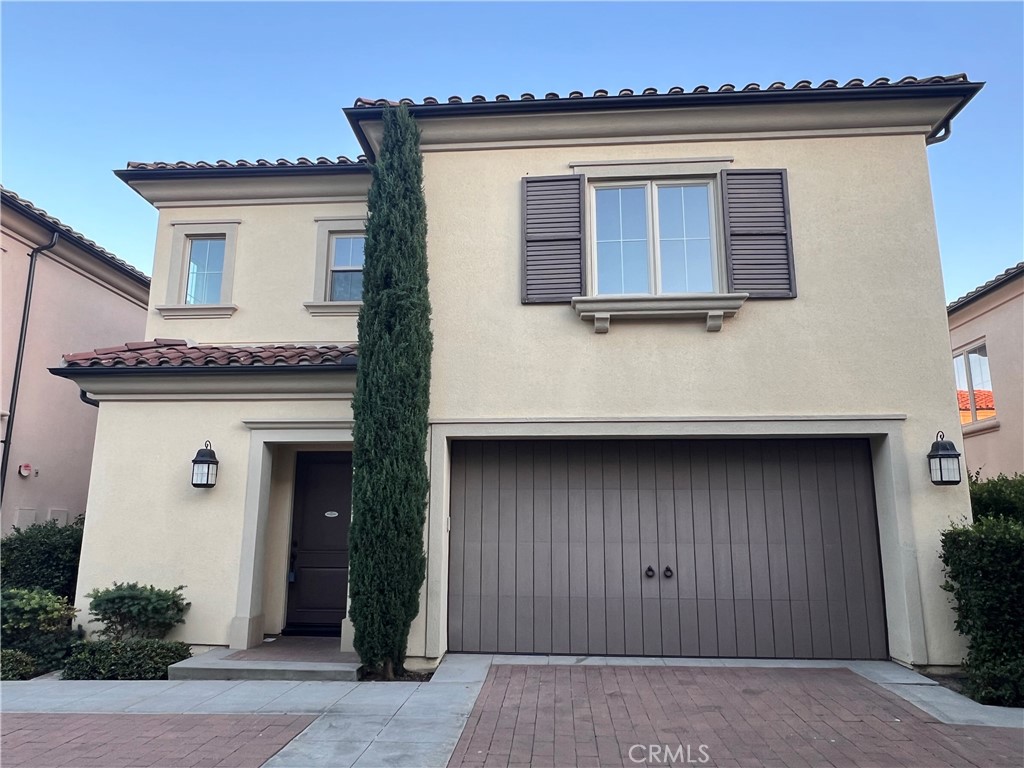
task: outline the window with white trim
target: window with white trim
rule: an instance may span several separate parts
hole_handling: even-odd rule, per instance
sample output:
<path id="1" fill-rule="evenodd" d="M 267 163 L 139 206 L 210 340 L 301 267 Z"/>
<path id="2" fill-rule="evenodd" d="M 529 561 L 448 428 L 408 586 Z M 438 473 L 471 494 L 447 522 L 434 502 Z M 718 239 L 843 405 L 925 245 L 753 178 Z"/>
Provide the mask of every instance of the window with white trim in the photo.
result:
<path id="1" fill-rule="evenodd" d="M 721 258 L 717 238 L 715 188 L 713 180 L 665 180 L 654 181 L 593 183 L 591 187 L 592 290 L 594 295 L 669 295 L 719 292 L 721 283 Z"/>
<path id="2" fill-rule="evenodd" d="M 330 239 L 329 278 L 327 282 L 328 295 L 325 300 L 334 302 L 341 301 L 361 301 L 365 238 L 361 235 L 341 234 L 332 233 Z"/>
<path id="3" fill-rule="evenodd" d="M 987 349 L 985 343 L 956 354 L 953 359 L 961 424 L 967 424 L 995 418 L 996 412 Z"/>
<path id="4" fill-rule="evenodd" d="M 186 281 L 185 304 L 194 305 L 218 304 L 221 299 L 221 293 L 224 271 L 224 262 L 226 238 L 222 237 L 188 237 L 188 272 Z"/>

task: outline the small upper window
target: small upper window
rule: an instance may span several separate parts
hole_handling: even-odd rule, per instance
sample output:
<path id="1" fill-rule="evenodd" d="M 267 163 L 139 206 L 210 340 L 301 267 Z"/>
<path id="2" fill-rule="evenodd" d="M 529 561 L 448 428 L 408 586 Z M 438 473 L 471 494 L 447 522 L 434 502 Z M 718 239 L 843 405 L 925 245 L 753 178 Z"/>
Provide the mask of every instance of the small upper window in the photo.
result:
<path id="1" fill-rule="evenodd" d="M 362 273 L 364 261 L 364 237 L 348 235 L 332 235 L 331 242 L 330 272 L 327 301 L 362 301 Z"/>
<path id="2" fill-rule="evenodd" d="M 986 345 L 982 344 L 953 357 L 961 424 L 966 424 L 996 417 L 996 413 Z"/>
<path id="3" fill-rule="evenodd" d="M 595 227 L 596 291 L 597 295 L 711 293 L 718 289 L 718 259 L 714 221 L 712 181 L 684 182 L 652 182 L 616 185 L 595 185 L 593 203 Z"/>
<path id="4" fill-rule="evenodd" d="M 191 305 L 218 304 L 221 300 L 221 290 L 224 272 L 225 238 L 189 237 L 189 259 L 185 303 Z"/>

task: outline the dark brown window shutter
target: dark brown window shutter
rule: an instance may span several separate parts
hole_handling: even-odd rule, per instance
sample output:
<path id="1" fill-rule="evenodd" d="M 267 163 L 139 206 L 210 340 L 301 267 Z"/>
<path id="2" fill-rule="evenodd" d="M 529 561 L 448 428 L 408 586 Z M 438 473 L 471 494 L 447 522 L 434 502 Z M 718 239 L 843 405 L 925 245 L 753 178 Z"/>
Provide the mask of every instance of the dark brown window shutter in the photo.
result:
<path id="1" fill-rule="evenodd" d="M 585 257 L 584 238 L 584 178 L 581 174 L 551 177 L 523 177 L 523 232 L 522 303 L 567 303 L 572 298 L 584 294 Z"/>
<path id="2" fill-rule="evenodd" d="M 797 294 L 795 279 L 786 172 L 781 169 L 762 170 L 722 170 L 725 231 L 726 265 L 730 292 L 746 292 L 753 298 L 795 298 Z"/>

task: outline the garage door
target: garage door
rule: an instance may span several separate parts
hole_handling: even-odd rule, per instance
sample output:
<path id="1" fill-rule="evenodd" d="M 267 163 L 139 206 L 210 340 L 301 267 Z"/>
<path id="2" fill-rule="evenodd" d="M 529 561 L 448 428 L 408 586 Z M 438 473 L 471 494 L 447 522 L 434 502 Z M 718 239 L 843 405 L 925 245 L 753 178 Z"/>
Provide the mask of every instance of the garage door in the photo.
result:
<path id="1" fill-rule="evenodd" d="M 728 657 L 871 659 L 888 658 L 870 451 L 867 439 L 808 440 L 466 441 L 452 444 L 449 621 L 449 650 L 465 652 L 538 653 Z"/>

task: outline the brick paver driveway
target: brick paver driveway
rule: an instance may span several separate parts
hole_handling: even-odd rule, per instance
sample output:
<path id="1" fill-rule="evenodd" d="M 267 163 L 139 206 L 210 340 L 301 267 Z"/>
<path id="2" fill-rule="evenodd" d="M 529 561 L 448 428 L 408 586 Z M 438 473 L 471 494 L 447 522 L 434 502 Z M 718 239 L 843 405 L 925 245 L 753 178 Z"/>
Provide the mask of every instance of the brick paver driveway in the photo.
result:
<path id="1" fill-rule="evenodd" d="M 890 692 L 846 669 L 810 669 L 623 666 L 521 666 L 493 665 L 448 768 L 507 766 L 582 766 L 684 765 L 760 767 L 854 766 L 858 768 L 967 766 L 1020 768 L 1024 763 L 1021 730 L 944 724 Z"/>
<path id="2" fill-rule="evenodd" d="M 75 768 L 117 768 L 133 766 L 158 766 L 162 768 L 228 768 L 260 766 L 309 725 L 315 719 L 310 716 L 278 715 L 190 715 L 80 714 L 4 713 L 2 720 L 3 748 L 0 761 L 4 767 L 56 768 L 60 766 Z"/>

